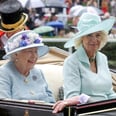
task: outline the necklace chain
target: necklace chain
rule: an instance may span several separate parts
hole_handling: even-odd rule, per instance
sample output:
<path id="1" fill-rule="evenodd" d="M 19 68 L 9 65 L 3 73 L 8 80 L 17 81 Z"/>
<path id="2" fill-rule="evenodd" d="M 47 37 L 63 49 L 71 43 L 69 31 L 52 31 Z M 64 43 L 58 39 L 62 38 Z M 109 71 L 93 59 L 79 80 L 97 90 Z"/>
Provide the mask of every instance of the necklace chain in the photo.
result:
<path id="1" fill-rule="evenodd" d="M 93 58 L 89 58 L 89 60 L 90 62 L 94 62 L 95 60 L 95 58 L 91 57 Z"/>

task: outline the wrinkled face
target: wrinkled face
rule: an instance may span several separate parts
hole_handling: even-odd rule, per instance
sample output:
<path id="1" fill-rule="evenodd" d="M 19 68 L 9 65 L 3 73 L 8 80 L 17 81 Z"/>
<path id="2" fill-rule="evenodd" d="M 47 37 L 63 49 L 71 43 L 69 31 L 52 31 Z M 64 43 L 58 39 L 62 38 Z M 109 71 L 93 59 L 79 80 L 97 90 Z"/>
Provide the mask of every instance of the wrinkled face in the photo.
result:
<path id="1" fill-rule="evenodd" d="M 96 32 L 92 34 L 90 34 L 88 35 L 83 37 L 82 42 L 85 49 L 87 53 L 91 52 L 92 53 L 96 53 L 96 52 L 99 48 L 101 43 L 102 37 L 101 33 L 102 34 L 101 32 Z"/>
<path id="2" fill-rule="evenodd" d="M 20 64 L 20 67 L 24 67 L 28 69 L 29 71 L 32 67 L 33 69 L 34 64 L 35 65 L 38 58 L 37 49 L 37 47 L 33 48 L 29 48 L 21 51 L 17 53 L 16 52 L 16 57 L 17 61 L 16 64 L 17 62 L 19 66 Z"/>

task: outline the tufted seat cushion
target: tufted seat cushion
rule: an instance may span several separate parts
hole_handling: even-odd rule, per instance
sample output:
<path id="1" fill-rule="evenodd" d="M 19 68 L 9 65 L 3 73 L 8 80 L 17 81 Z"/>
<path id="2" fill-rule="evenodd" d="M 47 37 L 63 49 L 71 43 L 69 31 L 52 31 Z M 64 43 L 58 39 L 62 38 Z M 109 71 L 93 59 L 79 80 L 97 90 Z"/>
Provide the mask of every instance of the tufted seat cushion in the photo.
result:
<path id="1" fill-rule="evenodd" d="M 62 68 L 62 66 L 60 65 L 46 64 L 41 64 L 43 65 L 37 64 L 36 67 L 40 68 L 42 70 L 47 82 L 48 82 L 48 85 L 50 89 L 53 93 L 54 96 L 56 100 L 57 100 L 61 99 L 59 97 L 59 89 L 62 87 L 63 83 Z"/>

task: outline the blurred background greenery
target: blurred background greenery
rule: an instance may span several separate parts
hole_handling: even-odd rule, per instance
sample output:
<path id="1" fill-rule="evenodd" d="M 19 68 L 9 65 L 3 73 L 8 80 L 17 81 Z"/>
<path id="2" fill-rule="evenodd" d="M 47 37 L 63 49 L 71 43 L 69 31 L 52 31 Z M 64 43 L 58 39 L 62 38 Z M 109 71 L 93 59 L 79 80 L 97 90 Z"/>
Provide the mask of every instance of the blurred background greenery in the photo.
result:
<path id="1" fill-rule="evenodd" d="M 105 54 L 107 55 L 109 63 L 110 68 L 116 69 L 116 42 L 111 42 L 113 43 L 107 43 L 103 49 L 101 51 Z"/>

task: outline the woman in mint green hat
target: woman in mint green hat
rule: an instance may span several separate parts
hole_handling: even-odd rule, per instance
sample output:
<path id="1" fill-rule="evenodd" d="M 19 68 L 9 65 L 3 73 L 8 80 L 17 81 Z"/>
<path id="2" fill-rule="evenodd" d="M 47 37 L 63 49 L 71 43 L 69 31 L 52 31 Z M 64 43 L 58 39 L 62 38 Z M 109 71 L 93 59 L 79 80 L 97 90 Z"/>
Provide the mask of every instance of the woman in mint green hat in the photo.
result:
<path id="1" fill-rule="evenodd" d="M 53 110 L 54 108 L 53 113 L 60 111 L 66 106 L 80 104 L 84 104 L 89 102 L 93 102 L 111 99 L 116 98 L 116 94 L 113 90 L 111 73 L 110 72 L 108 65 L 107 57 L 102 53 L 99 50 L 104 47 L 107 41 L 108 32 L 112 27 L 116 19 L 112 17 L 106 20 L 102 21 L 98 15 L 96 15 L 88 13 L 84 13 L 80 18 L 80 19 L 77 26 L 78 32 L 75 36 L 68 41 L 65 45 L 66 48 L 74 46 L 77 50 L 67 58 L 65 59 L 63 68 L 64 84 L 64 99 L 63 101 L 59 101 L 54 105 Z"/>

